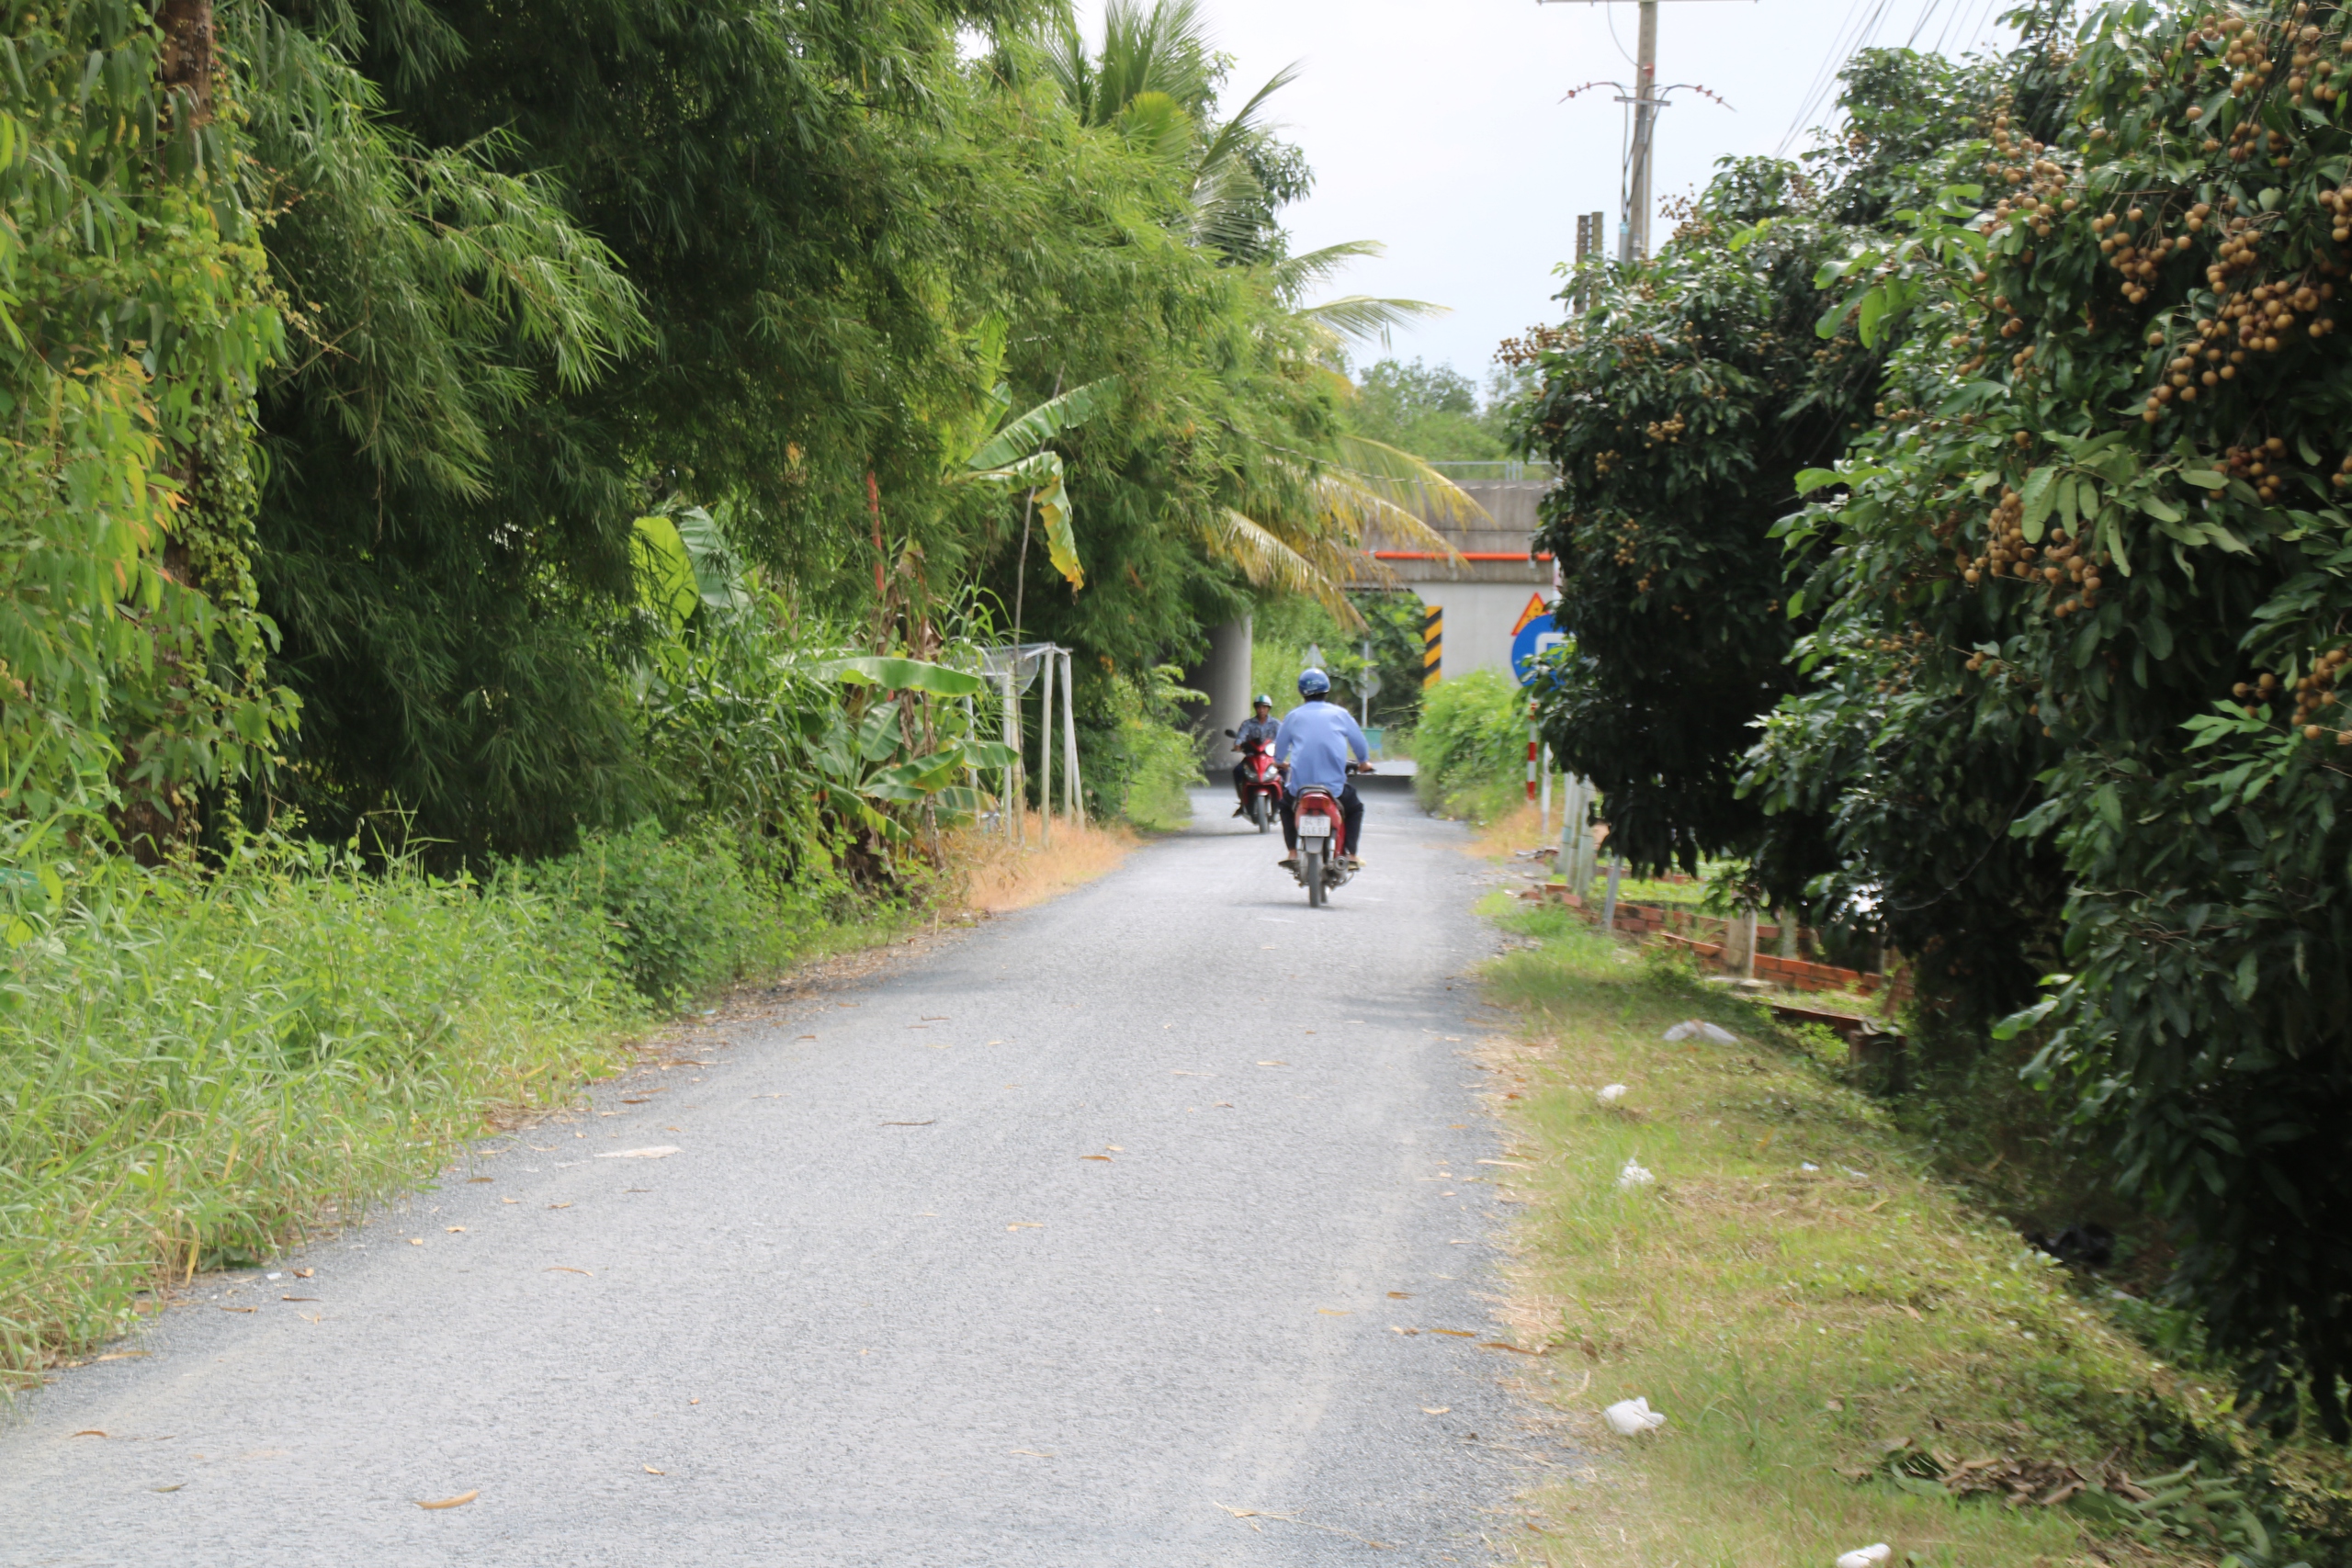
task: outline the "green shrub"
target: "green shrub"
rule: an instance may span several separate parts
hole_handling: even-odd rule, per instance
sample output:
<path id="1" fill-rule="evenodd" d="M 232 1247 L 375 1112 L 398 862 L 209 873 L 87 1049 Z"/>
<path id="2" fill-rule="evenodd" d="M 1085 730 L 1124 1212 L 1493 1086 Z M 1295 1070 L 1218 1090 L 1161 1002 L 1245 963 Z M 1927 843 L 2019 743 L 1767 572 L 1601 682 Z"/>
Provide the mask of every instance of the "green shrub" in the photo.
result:
<path id="1" fill-rule="evenodd" d="M 1416 788 L 1425 807 L 1486 818 L 1510 811 L 1524 786 L 1528 727 L 1526 697 L 1521 689 L 1500 671 L 1483 670 L 1443 680 L 1427 691 L 1410 743 L 1417 764 Z"/>
<path id="2" fill-rule="evenodd" d="M 752 878 L 733 843 L 715 828 L 704 826 L 670 838 L 650 818 L 625 831 L 587 835 L 577 852 L 517 870 L 524 886 L 590 918 L 608 924 L 621 971 L 639 996 L 657 1005 L 675 1006 L 759 969 L 788 961 L 800 912 Z"/>

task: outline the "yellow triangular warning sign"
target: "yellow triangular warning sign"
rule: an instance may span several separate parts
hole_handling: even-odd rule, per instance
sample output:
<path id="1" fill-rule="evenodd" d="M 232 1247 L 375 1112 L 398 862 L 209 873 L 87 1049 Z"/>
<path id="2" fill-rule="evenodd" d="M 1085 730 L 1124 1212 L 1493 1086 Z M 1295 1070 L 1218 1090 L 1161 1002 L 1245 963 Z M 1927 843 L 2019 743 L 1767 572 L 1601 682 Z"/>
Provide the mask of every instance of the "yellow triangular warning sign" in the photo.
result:
<path id="1" fill-rule="evenodd" d="M 1514 637 L 1532 622 L 1548 614 L 1546 604 L 1540 593 L 1532 594 L 1511 628 L 1511 634 Z"/>

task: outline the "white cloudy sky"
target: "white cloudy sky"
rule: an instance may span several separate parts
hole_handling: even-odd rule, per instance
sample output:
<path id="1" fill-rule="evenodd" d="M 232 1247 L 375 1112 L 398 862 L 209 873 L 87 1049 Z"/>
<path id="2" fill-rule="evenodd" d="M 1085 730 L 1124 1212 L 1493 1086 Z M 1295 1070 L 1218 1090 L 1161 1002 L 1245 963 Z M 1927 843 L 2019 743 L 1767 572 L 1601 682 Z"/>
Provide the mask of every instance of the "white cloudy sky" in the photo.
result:
<path id="1" fill-rule="evenodd" d="M 1304 61 L 1303 77 L 1274 99 L 1275 113 L 1317 170 L 1316 194 L 1286 215 L 1301 249 L 1357 238 L 1385 242 L 1385 258 L 1359 265 L 1343 282 L 1346 290 L 1430 299 L 1453 311 L 1396 338 L 1396 354 L 1446 362 L 1481 379 L 1498 341 L 1556 315 L 1550 268 L 1572 253 L 1577 212 L 1604 210 L 1614 244 L 1624 113 L 1608 86 L 1561 103 L 1567 89 L 1598 77 L 1631 82 L 1635 5 L 1538 4 L 1533 0 L 1204 0 L 1221 47 L 1236 57 L 1235 102 L 1291 60 Z M 1668 0 L 1660 6 L 1659 83 L 1700 83 L 1730 102 L 1730 111 L 1689 93 L 1661 116 L 1655 190 L 1663 198 L 1702 185 L 1717 157 L 1775 152 L 1798 126 L 1829 117 L 1826 96 L 1807 121 L 1804 108 L 1825 70 L 1867 28 L 1876 43 L 1969 51 L 1995 36 L 1996 0 Z M 1091 38 L 1102 0 L 1080 0 Z"/>

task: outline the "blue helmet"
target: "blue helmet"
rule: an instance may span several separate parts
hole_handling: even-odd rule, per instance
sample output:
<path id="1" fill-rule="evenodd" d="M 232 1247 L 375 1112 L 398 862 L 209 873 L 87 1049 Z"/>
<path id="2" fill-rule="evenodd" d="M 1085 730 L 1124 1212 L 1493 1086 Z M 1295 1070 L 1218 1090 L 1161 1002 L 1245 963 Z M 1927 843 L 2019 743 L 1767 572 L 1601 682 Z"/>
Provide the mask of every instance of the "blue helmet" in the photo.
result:
<path id="1" fill-rule="evenodd" d="M 1297 681 L 1298 689 L 1302 696 L 1312 696 L 1329 694 L 1330 682 L 1327 675 L 1319 669 L 1309 668 L 1302 672 Z"/>

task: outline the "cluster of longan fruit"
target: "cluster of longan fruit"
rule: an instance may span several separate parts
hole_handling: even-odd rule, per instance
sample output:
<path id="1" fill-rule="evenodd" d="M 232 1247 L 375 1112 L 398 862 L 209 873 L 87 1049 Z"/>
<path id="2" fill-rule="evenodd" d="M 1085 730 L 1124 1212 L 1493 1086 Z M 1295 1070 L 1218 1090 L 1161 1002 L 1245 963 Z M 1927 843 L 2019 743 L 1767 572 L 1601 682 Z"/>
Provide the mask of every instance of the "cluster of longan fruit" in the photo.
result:
<path id="1" fill-rule="evenodd" d="M 2064 528 L 2053 528 L 2041 547 L 2025 539 L 2022 524 L 2023 502 L 2017 491 L 2006 489 L 1990 519 L 1992 538 L 1984 552 L 1973 558 L 1961 553 L 1955 560 L 1965 582 L 1975 586 L 1988 579 L 2038 581 L 2052 597 L 2065 593 L 2052 608 L 2060 618 L 2096 606 L 2098 592 L 2104 586 L 2101 571 L 2111 560 L 2105 552 L 2091 553 L 2081 539 L 2070 536 Z"/>
<path id="2" fill-rule="evenodd" d="M 1646 438 L 1651 446 L 1675 443 L 1687 428 L 1687 423 L 1681 414 L 1677 412 L 1666 420 L 1652 422 L 1645 427 Z"/>
<path id="3" fill-rule="evenodd" d="M 2232 477 L 2245 479 L 2255 486 L 2261 501 L 2267 504 L 2276 502 L 2284 492 L 2286 475 L 2278 464 L 2288 449 L 2282 437 L 2272 436 L 2260 443 L 2250 446 L 2233 446 L 2222 455 L 2225 469 Z"/>
<path id="4" fill-rule="evenodd" d="M 2301 730 L 2305 739 L 2321 739 L 2330 728 L 2315 722 L 2326 709 L 2336 706 L 2340 698 L 2334 688 L 2348 664 L 2352 664 L 2352 650 L 2340 647 L 2320 654 L 2310 672 L 2296 680 L 2291 689 L 2295 700 L 2290 728 Z M 2276 672 L 2263 671 L 2253 681 L 2235 683 L 2231 692 L 2248 718 L 2260 716 L 2257 705 L 2276 701 L 2286 688 Z M 2352 728 L 2337 730 L 2335 739 L 2339 746 L 2352 746 Z"/>
<path id="5" fill-rule="evenodd" d="M 2125 275 L 2124 295 L 2132 304 L 2143 303 L 2163 263 L 2176 254 L 2188 250 L 2192 243 L 2191 231 L 2167 237 L 2162 231 L 2161 220 L 2143 235 L 2120 231 L 2125 224 L 2139 225 L 2146 216 L 2144 209 L 2135 205 L 2123 213 L 2105 213 L 2092 220 L 2093 231 L 2100 234 L 2099 248 L 2112 268 Z M 2189 209 L 2187 226 L 2193 231 L 2201 230 L 2211 209 L 2201 201 Z"/>
<path id="6" fill-rule="evenodd" d="M 1615 564 L 1622 567 L 1630 567 L 1635 563 L 1641 525 L 1636 521 L 1627 520 L 1615 534 L 1616 544 L 1612 558 Z"/>
<path id="7" fill-rule="evenodd" d="M 1881 694 L 1887 694 L 1906 684 L 1920 666 L 1928 638 L 1924 631 L 1915 628 L 1905 635 L 1863 638 L 1860 646 L 1867 651 L 1892 662 L 1884 667 L 1888 672 L 1872 682 L 1871 689 Z"/>
<path id="8" fill-rule="evenodd" d="M 1596 454 L 1593 459 L 1596 477 L 1606 477 L 1622 456 L 1618 452 L 1611 450 Z"/>
<path id="9" fill-rule="evenodd" d="M 2352 662 L 2352 650 L 2340 647 L 2319 655 L 2312 671 L 2295 682 L 2295 705 L 2291 724 L 2302 728 L 2306 739 L 2315 739 L 2321 737 L 2322 727 L 2313 722 L 2324 710 L 2338 705 L 2338 694 L 2334 689 L 2348 662 Z M 2339 735 L 2338 744 L 2352 744 L 2352 732 Z"/>
<path id="10" fill-rule="evenodd" d="M 2043 155 L 2052 150 L 2035 139 L 2013 135 L 2009 114 L 2005 110 L 1995 113 L 1989 138 L 1995 157 L 1985 171 L 1996 182 L 2021 187 L 1996 203 L 1994 230 L 2011 220 L 2029 224 L 2039 237 L 2047 237 L 2062 215 L 2073 212 L 2080 203 L 2067 193 L 2071 175 L 2062 164 Z"/>

